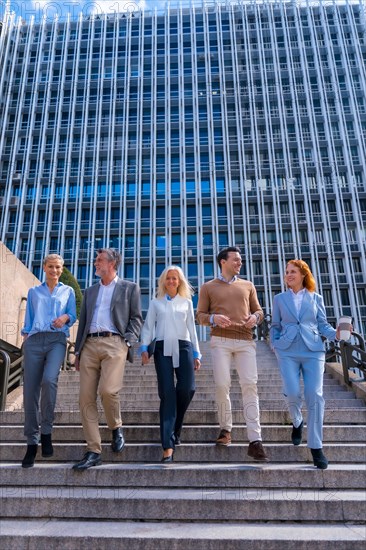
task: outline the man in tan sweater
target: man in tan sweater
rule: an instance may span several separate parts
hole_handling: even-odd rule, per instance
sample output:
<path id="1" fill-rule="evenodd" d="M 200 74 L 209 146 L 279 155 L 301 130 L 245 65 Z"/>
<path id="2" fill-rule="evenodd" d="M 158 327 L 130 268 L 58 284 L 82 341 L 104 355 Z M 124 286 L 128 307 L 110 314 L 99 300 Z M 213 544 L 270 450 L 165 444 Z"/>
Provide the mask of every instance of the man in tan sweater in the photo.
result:
<path id="1" fill-rule="evenodd" d="M 269 461 L 262 444 L 257 387 L 256 345 L 253 339 L 252 329 L 263 320 L 263 312 L 258 300 L 255 286 L 249 281 L 238 278 L 242 264 L 240 248 L 235 247 L 227 247 L 218 253 L 217 260 L 221 270 L 221 275 L 217 278 L 206 283 L 201 287 L 197 309 L 196 317 L 199 324 L 211 327 L 211 350 L 220 428 L 220 433 L 216 445 L 231 445 L 232 415 L 230 396 L 231 377 L 230 368 L 232 360 L 239 376 L 242 393 L 245 418 L 249 442 L 248 455 L 258 461 Z"/>

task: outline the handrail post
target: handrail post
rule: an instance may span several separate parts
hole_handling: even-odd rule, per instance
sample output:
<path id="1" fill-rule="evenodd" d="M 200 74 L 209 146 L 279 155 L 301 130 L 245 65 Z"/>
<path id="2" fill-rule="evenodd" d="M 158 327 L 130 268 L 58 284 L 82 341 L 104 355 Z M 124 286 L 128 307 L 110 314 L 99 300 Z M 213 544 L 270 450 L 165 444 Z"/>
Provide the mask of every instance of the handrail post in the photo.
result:
<path id="1" fill-rule="evenodd" d="M 7 392 L 9 379 L 10 367 L 11 362 L 8 353 L 0 349 L 0 356 L 2 357 L 4 364 L 0 370 L 0 393 L 1 391 L 0 400 L 0 411 L 4 411 L 6 406 Z"/>
<path id="2" fill-rule="evenodd" d="M 348 360 L 347 345 L 345 341 L 341 340 L 340 342 L 341 360 L 344 379 L 347 385 L 350 385 L 350 382 L 348 368 Z"/>

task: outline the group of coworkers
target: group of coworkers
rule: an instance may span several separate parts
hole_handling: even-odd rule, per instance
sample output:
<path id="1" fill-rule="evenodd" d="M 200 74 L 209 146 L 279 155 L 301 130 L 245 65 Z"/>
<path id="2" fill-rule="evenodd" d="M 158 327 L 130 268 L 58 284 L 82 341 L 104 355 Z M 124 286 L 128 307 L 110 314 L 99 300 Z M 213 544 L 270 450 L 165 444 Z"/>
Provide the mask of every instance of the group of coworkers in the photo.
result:
<path id="1" fill-rule="evenodd" d="M 233 364 L 238 374 L 242 395 L 244 416 L 249 444 L 247 454 L 256 461 L 267 462 L 271 459 L 262 442 L 257 381 L 256 344 L 253 338 L 253 330 L 264 318 L 253 283 L 239 277 L 242 264 L 241 250 L 236 247 L 226 247 L 216 256 L 221 275 L 201 286 L 195 317 L 192 302 L 193 290 L 181 268 L 175 265 L 167 266 L 159 277 L 156 298 L 151 301 L 144 323 L 141 314 L 139 285 L 122 279 L 117 275 L 121 260 L 121 254 L 113 249 L 99 249 L 94 264 L 98 282 L 84 291 L 75 346 L 75 366 L 80 374 L 79 403 L 86 448 L 83 458 L 72 468 L 81 471 L 102 464 L 102 444 L 98 420 L 97 397 L 99 393 L 108 427 L 111 431 L 111 449 L 120 454 L 125 444 L 122 426 L 120 397 L 126 360 L 133 362 L 133 346 L 139 340 L 142 365 L 147 365 L 153 352 L 160 402 L 160 433 L 162 448 L 162 463 L 173 462 L 175 448 L 180 445 L 184 416 L 195 393 L 195 373 L 201 366 L 201 355 L 194 322 L 211 327 L 210 348 L 220 432 L 215 445 L 227 446 L 231 444 L 233 423 L 230 395 L 231 378 L 230 369 Z M 302 395 L 300 380 L 302 375 L 307 413 L 307 445 L 311 450 L 314 466 L 325 470 L 329 464 L 322 450 L 322 438 L 324 411 L 323 382 L 325 351 L 323 339 L 336 340 L 340 333 L 327 322 L 322 296 L 315 292 L 316 284 L 309 267 L 304 261 L 295 259 L 287 263 L 285 274 L 286 291 L 274 296 L 270 337 L 270 345 L 276 356 L 283 383 L 283 391 L 292 421 L 291 441 L 295 445 L 301 445 L 303 434 Z M 64 262 L 61 256 L 52 253 L 44 259 L 45 282 L 29 290 L 23 331 L 25 432 L 27 448 L 21 467 L 28 468 L 34 465 L 40 442 L 42 457 L 53 456 L 52 434 L 59 372 L 64 359 L 69 328 L 77 321 L 74 289 L 60 282 Z"/>

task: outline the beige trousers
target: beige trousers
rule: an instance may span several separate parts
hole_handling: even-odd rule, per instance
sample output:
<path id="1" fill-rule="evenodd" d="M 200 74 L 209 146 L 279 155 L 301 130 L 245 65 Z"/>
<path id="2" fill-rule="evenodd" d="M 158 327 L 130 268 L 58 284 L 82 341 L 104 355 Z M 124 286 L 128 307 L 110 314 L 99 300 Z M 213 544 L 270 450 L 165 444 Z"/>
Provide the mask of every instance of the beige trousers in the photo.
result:
<path id="1" fill-rule="evenodd" d="M 250 442 L 261 440 L 261 432 L 258 395 L 257 390 L 257 380 L 256 345 L 254 341 L 240 340 L 212 336 L 210 344 L 214 378 L 216 387 L 216 399 L 220 428 L 231 432 L 233 424 L 230 395 L 231 379 L 230 370 L 232 362 L 238 374 L 242 393 L 244 416 L 246 422 L 248 438 Z"/>
<path id="2" fill-rule="evenodd" d="M 87 451 L 101 453 L 102 449 L 98 418 L 97 401 L 98 388 L 108 427 L 112 430 L 122 425 L 119 394 L 122 388 L 124 371 L 128 348 L 123 339 L 119 335 L 109 337 L 87 338 L 80 356 L 80 390 L 79 401 L 84 435 L 87 445 Z"/>

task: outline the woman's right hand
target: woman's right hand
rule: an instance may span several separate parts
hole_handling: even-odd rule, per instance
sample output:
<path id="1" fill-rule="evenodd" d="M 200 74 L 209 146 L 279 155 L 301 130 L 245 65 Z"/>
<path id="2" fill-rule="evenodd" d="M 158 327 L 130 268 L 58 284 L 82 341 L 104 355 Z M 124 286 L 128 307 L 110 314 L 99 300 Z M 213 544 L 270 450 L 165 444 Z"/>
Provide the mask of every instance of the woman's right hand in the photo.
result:
<path id="1" fill-rule="evenodd" d="M 150 357 L 149 359 L 148 353 L 149 352 L 145 351 L 141 353 L 141 357 L 142 365 L 145 365 L 149 363 L 150 361 Z"/>

